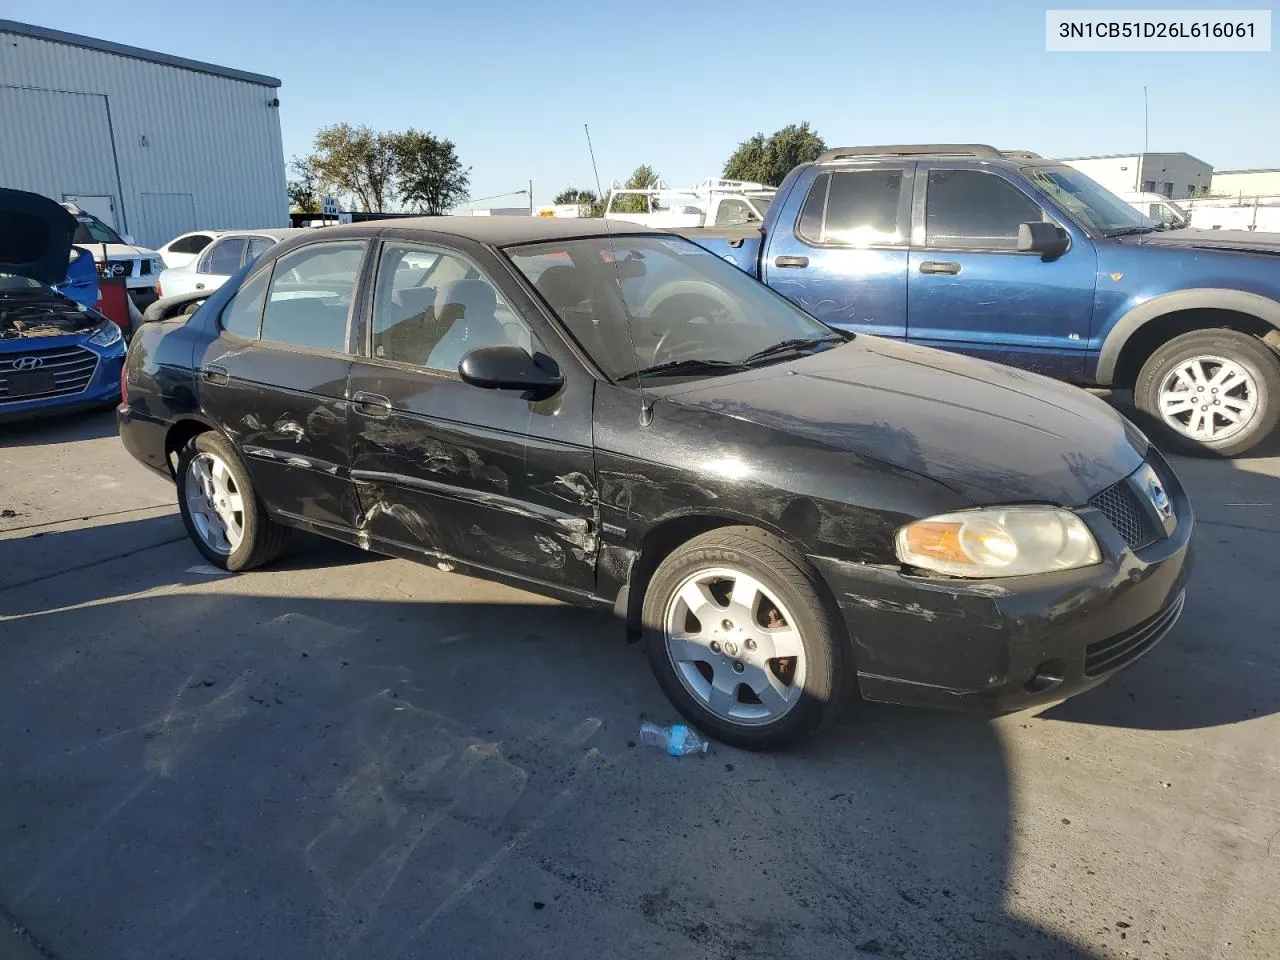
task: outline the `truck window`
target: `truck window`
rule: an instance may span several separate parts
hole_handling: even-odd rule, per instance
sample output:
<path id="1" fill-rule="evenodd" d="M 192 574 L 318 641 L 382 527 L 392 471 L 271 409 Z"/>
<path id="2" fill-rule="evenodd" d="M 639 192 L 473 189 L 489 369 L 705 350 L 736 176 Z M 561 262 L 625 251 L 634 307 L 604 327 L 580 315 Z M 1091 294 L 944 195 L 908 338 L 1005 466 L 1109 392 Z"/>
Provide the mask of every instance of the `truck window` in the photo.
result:
<path id="1" fill-rule="evenodd" d="M 759 219 L 750 205 L 743 200 L 732 198 L 726 198 L 721 201 L 717 209 L 715 219 L 715 225 L 736 225 L 748 223 Z"/>
<path id="2" fill-rule="evenodd" d="M 811 243 L 858 246 L 900 244 L 906 240 L 898 227 L 898 213 L 903 184 L 903 175 L 901 170 L 859 170 L 824 173 L 816 178 L 806 198 L 796 230 L 800 238 Z"/>
<path id="3" fill-rule="evenodd" d="M 963 248 L 995 250 L 1016 250 L 1019 224 L 1043 220 L 1044 214 L 1039 205 L 1014 186 L 996 175 L 976 170 L 933 170 L 928 173 L 925 222 L 925 247 Z"/>

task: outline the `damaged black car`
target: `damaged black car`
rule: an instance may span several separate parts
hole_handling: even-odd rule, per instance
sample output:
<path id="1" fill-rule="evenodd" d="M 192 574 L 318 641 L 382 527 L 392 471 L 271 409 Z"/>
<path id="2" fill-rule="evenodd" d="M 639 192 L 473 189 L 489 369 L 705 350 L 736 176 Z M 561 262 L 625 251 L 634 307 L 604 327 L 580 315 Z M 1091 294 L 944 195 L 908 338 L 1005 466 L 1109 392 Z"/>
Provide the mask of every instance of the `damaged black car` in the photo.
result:
<path id="1" fill-rule="evenodd" d="M 451 217 L 356 224 L 315 231 L 279 244 L 212 294 L 171 297 L 152 306 L 129 350 L 119 422 L 123 444 L 143 463 L 172 483 L 192 542 L 211 563 L 235 572 L 271 562 L 297 529 L 610 611 L 645 649 L 657 679 L 676 707 L 700 728 L 729 743 L 760 748 L 792 742 L 835 717 L 847 697 L 1001 712 L 1061 699 L 1098 684 L 1151 649 L 1180 616 L 1189 569 L 1192 509 L 1170 465 L 1134 425 L 1089 393 L 1008 367 L 829 327 L 703 248 L 671 234 L 586 220 Z"/>

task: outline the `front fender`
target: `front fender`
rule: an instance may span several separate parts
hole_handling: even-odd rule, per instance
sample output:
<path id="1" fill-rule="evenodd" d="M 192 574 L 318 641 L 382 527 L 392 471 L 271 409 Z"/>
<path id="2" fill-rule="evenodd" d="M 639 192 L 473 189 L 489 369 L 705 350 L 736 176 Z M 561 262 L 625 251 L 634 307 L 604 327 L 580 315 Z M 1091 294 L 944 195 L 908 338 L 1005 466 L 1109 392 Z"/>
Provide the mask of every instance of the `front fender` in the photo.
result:
<path id="1" fill-rule="evenodd" d="M 1161 316 L 1176 312 L 1207 309 L 1232 311 L 1253 316 L 1280 330 L 1280 302 L 1254 293 L 1224 288 L 1200 288 L 1177 291 L 1151 298 L 1130 310 L 1113 325 L 1101 347 L 1095 377 L 1099 384 L 1111 384 L 1119 357 L 1125 344 L 1133 334 L 1145 324 Z"/>

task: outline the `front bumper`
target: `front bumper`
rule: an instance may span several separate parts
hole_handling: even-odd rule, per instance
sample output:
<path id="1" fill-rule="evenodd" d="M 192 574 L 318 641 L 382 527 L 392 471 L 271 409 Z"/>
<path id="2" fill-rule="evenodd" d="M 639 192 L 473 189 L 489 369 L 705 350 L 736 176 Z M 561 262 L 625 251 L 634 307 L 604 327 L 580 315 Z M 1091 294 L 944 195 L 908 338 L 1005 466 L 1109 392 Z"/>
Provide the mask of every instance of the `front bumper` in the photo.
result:
<path id="1" fill-rule="evenodd" d="M 96 362 L 85 386 L 76 392 L 34 396 L 13 400 L 4 400 L 4 394 L 0 391 L 0 422 L 22 421 L 48 415 L 55 415 L 102 407 L 115 403 L 120 398 L 120 378 L 125 356 L 125 346 L 121 340 L 108 347 L 98 347 L 83 339 L 41 338 L 40 342 L 28 341 L 20 345 L 13 343 L 11 350 L 0 352 L 0 377 L 10 365 L 8 361 L 37 352 L 62 348 L 70 350 L 78 347 L 97 357 Z"/>
<path id="2" fill-rule="evenodd" d="M 861 695 L 870 700 L 1001 713 L 1061 700 L 1096 686 L 1149 651 L 1171 628 L 1182 612 L 1191 564 L 1192 509 L 1176 478 L 1169 491 L 1178 523 L 1168 535 L 1133 551 L 1099 510 L 1080 511 L 1102 548 L 1104 562 L 1093 567 L 1046 575 L 978 581 L 910 575 L 897 569 L 855 564 L 829 558 L 813 558 L 833 591 L 852 639 Z M 1172 471 L 1161 461 L 1161 475 L 1173 479 Z"/>

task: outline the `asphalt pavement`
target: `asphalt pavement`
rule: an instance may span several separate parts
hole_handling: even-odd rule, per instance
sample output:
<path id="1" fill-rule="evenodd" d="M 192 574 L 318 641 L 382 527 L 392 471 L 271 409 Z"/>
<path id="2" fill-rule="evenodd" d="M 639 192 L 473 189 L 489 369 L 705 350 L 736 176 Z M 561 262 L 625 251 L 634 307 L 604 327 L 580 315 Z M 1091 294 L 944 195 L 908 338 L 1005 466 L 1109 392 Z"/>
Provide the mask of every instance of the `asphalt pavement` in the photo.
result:
<path id="1" fill-rule="evenodd" d="M 715 745 L 707 756 L 677 759 L 634 744 L 640 723 L 678 719 L 614 619 L 495 585 L 305 537 L 271 568 L 231 577 L 209 568 L 185 537 L 170 487 L 131 462 L 107 412 L 0 430 L 0 960 L 38 956 L 67 960 L 211 960 L 225 958 L 828 958 L 1277 958 L 1280 945 L 1280 444 L 1237 462 L 1176 459 L 1198 514 L 1196 567 L 1183 620 L 1148 656 L 1101 688 L 1066 703 L 994 720 L 857 703 L 833 730 L 789 753 L 754 755 Z"/>

